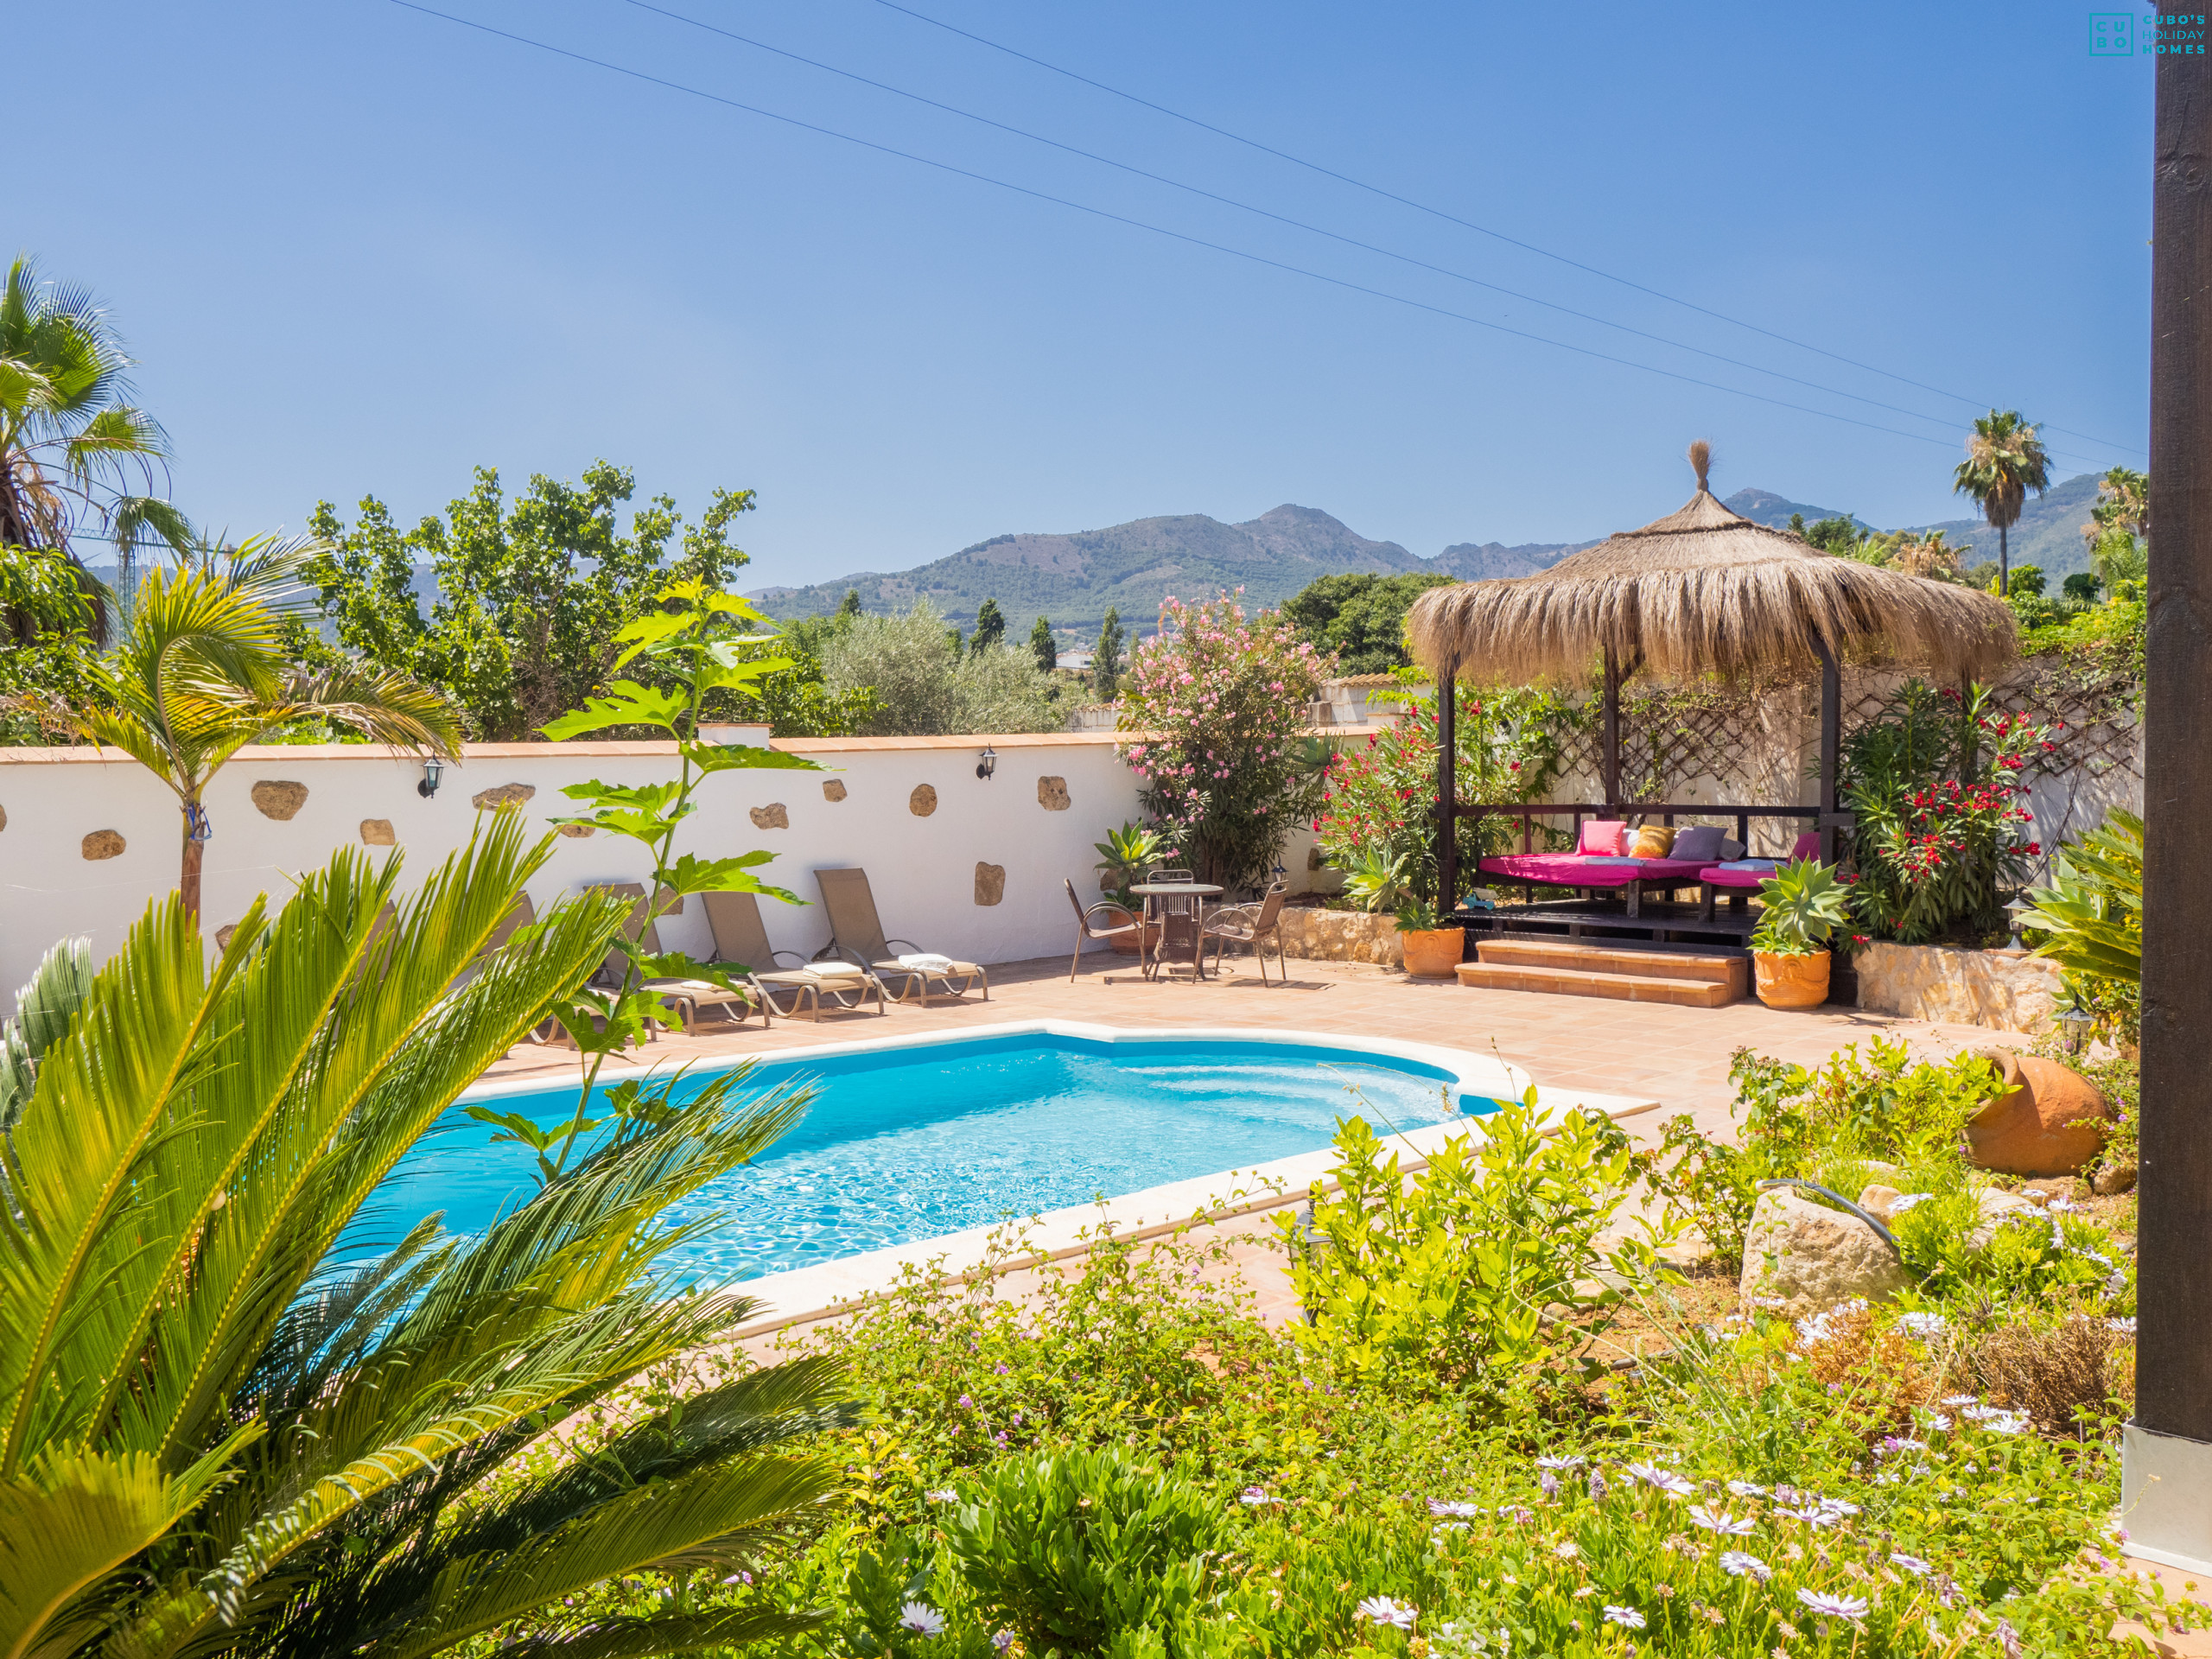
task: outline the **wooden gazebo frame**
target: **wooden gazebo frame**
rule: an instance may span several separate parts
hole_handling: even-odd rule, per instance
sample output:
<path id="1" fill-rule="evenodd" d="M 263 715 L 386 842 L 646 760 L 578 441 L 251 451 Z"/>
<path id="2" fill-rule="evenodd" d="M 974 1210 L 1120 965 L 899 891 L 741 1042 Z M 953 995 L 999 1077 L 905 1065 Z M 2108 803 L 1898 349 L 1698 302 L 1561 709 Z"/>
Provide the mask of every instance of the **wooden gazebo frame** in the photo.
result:
<path id="1" fill-rule="evenodd" d="M 1838 808 L 1842 663 L 1907 663 L 1953 683 L 1990 677 L 2018 654 L 2012 610 L 1993 596 L 1835 556 L 1730 512 L 1707 487 L 1711 450 L 1702 441 L 1690 446 L 1698 492 L 1682 509 L 1638 530 L 1618 534 L 1536 575 L 1455 585 L 1424 593 L 1408 613 L 1408 636 L 1415 658 L 1435 676 L 1440 722 L 1436 811 L 1440 912 L 1458 908 L 1456 822 L 1465 816 L 1631 813 L 1671 820 L 1676 814 L 1812 819 L 1825 859 L 1833 859 L 1834 831 L 1849 822 Z M 1797 677 L 1815 671 L 1821 682 L 1820 797 L 1816 807 L 1627 802 L 1621 798 L 1620 688 L 1636 673 L 1682 683 L 1711 676 Z M 1603 803 L 1596 807 L 1536 803 L 1460 804 L 1456 786 L 1456 685 L 1462 677 L 1489 684 L 1542 682 L 1602 687 Z"/>

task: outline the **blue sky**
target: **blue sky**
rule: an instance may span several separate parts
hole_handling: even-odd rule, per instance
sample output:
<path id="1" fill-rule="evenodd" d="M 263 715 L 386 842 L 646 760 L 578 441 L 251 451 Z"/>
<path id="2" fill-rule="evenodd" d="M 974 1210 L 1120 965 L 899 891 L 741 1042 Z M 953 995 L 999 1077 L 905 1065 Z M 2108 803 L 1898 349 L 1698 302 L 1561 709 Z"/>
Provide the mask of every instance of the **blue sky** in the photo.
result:
<path id="1" fill-rule="evenodd" d="M 570 476 L 603 455 L 690 507 L 716 484 L 756 487 L 747 586 L 909 566 L 1005 531 L 1075 531 L 1168 512 L 1239 519 L 1294 500 L 1426 556 L 1454 541 L 1584 538 L 1649 519 L 1687 495 L 1686 441 L 1710 437 L 1721 493 L 1752 483 L 1889 524 L 1961 515 L 1948 480 L 1972 398 L 2050 423 L 2058 477 L 2142 458 L 2146 422 L 2151 60 L 2090 57 L 2085 7 L 1491 5 L 902 0 L 914 10 L 1541 248 L 1937 389 L 1854 369 L 1338 182 L 989 49 L 873 0 L 664 0 L 670 10 L 1427 264 L 1427 270 L 924 107 L 618 0 L 435 0 L 438 10 L 1150 226 L 1465 315 L 1893 429 L 1850 425 L 1555 348 L 961 177 L 377 1 L 115 3 L 31 9 L 10 22 L 11 56 L 55 71 L 10 78 L 11 118 L 45 160 L 10 192 L 9 239 L 105 298 L 139 361 L 140 393 L 175 439 L 175 493 L 190 513 L 238 533 L 303 524 L 315 500 L 378 493 L 409 521 L 464 490 L 475 464 Z M 1663 345 L 1474 286 L 1449 271 L 1679 341 Z M 1821 391 L 1694 355 L 1687 345 L 1820 383 Z"/>

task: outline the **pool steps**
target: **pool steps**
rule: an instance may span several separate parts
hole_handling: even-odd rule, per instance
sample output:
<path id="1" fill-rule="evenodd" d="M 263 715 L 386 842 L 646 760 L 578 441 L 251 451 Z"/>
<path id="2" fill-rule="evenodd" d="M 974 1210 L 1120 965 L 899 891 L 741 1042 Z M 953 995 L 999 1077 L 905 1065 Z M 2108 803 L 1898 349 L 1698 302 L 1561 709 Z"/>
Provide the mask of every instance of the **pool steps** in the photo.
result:
<path id="1" fill-rule="evenodd" d="M 1749 962 L 1742 956 L 1647 951 L 1580 941 L 1478 939 L 1477 962 L 1460 963 L 1455 971 L 1461 984 L 1479 988 L 1544 993 L 1704 1007 L 1725 1007 L 1747 994 Z"/>

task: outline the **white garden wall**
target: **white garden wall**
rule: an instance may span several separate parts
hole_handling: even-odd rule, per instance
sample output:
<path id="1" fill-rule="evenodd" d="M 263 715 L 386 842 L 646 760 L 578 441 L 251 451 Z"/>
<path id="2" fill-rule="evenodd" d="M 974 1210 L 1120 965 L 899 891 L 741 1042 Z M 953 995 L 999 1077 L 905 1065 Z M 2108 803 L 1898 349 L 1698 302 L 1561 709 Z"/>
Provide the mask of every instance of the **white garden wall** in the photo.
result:
<path id="1" fill-rule="evenodd" d="M 1094 844 L 1111 827 L 1139 816 L 1135 782 L 1105 733 L 935 738 L 779 741 L 774 747 L 804 754 L 824 770 L 731 772 L 707 779 L 678 849 L 716 855 L 764 847 L 778 855 L 760 874 L 810 901 L 804 909 L 762 901 L 771 942 L 810 956 L 830 937 L 810 871 L 854 864 L 868 869 L 887 930 L 931 950 L 991 963 L 1067 950 L 1075 929 L 1061 881 L 1071 878 L 1087 902 L 1096 895 Z M 423 766 L 359 745 L 245 748 L 211 786 L 203 911 L 207 934 L 236 919 L 257 892 L 282 902 L 290 873 L 310 869 L 389 826 L 395 847 L 366 846 L 372 858 L 402 855 L 416 880 L 467 839 L 479 817 L 471 797 L 508 784 L 535 790 L 524 811 L 536 824 L 573 808 L 560 788 L 591 779 L 639 784 L 673 775 L 673 747 L 664 742 L 470 745 L 430 800 L 417 794 Z M 0 1010 L 12 1010 L 15 993 L 55 939 L 84 933 L 105 959 L 151 899 L 176 884 L 181 822 L 170 791 L 136 762 L 86 749 L 0 749 Z M 593 882 L 643 880 L 649 867 L 643 849 L 601 832 L 588 838 L 560 837 L 531 893 L 540 907 Z M 661 924 L 665 944 L 704 956 L 711 940 L 696 905 Z M 271 818 L 254 799 L 256 784 L 302 785 L 307 794 L 289 818 Z M 995 777 L 979 781 L 974 770 L 986 742 L 999 753 Z M 979 863 L 1003 871 L 1003 891 L 988 904 L 992 880 L 978 880 Z M 917 816 L 914 796 L 933 790 L 934 810 Z M 108 844 L 102 831 L 121 837 L 122 851 L 88 859 Z M 261 791 L 280 812 L 289 791 Z"/>

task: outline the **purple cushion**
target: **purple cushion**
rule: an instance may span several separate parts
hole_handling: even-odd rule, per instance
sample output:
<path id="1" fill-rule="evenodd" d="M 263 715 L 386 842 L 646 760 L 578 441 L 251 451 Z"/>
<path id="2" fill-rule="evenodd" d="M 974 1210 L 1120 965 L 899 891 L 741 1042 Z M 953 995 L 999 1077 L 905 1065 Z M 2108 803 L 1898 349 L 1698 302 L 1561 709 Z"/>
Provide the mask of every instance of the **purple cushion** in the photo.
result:
<path id="1" fill-rule="evenodd" d="M 1679 830 L 1669 850 L 1671 859 L 1694 861 L 1701 867 L 1723 857 L 1722 844 L 1725 838 L 1725 829 L 1717 825 L 1692 825 Z"/>

